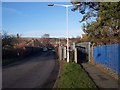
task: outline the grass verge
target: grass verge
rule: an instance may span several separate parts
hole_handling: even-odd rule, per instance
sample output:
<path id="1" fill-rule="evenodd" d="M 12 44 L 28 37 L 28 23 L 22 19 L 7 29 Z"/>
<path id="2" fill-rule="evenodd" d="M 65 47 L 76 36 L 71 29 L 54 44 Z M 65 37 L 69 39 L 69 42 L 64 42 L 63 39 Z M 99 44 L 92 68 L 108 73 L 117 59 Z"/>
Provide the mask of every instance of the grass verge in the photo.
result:
<path id="1" fill-rule="evenodd" d="M 61 64 L 63 64 L 63 66 L 61 70 L 59 81 L 57 87 L 58 88 L 96 88 L 97 89 L 96 85 L 93 83 L 93 82 L 85 72 L 80 66 L 80 65 L 73 62 L 68 63 L 65 61 Z"/>

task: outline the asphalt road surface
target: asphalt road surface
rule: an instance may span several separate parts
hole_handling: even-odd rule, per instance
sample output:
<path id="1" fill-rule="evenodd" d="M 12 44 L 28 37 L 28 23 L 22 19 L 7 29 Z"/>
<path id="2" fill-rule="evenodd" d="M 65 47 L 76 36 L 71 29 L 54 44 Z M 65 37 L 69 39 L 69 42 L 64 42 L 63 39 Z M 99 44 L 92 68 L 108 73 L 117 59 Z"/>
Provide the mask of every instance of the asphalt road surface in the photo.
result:
<path id="1" fill-rule="evenodd" d="M 39 54 L 31 58 L 25 58 L 27 59 L 20 61 L 22 62 L 17 62 L 12 65 L 8 66 L 9 67 L 4 67 L 2 71 L 2 86 L 3 90 L 5 88 L 52 88 L 56 79 L 58 72 L 59 66 L 58 62 L 55 58 L 55 53 L 51 51 L 46 51 L 48 52 L 44 52 L 41 54 Z"/>

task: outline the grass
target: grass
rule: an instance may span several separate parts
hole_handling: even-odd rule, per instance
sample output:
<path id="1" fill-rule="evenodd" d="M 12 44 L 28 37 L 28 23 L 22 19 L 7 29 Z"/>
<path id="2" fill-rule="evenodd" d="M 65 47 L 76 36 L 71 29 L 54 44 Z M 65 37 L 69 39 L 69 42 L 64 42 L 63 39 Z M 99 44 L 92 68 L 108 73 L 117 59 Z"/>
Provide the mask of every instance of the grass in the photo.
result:
<path id="1" fill-rule="evenodd" d="M 65 60 L 63 63 L 63 68 L 61 72 L 60 77 L 58 84 L 58 88 L 97 88 L 95 84 L 93 82 L 89 77 L 85 71 L 80 67 L 80 65 L 73 62 L 67 63 Z"/>

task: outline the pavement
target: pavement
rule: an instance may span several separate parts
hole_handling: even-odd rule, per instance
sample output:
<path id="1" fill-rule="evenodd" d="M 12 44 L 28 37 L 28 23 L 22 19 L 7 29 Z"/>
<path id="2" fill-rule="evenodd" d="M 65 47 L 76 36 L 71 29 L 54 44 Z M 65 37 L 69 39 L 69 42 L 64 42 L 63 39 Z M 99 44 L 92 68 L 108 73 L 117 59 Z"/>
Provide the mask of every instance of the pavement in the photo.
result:
<path id="1" fill-rule="evenodd" d="M 57 75 L 59 68 L 57 63 L 56 65 L 57 59 L 56 61 L 54 52 L 50 51 L 46 52 L 43 52 L 43 53 L 39 55 L 39 53 L 37 56 L 30 58 L 26 60 L 27 59 L 20 61 L 22 62 L 17 62 L 12 65 L 7 66 L 2 69 L 2 86 L 3 90 L 5 88 L 52 88 L 54 84 L 57 77 Z"/>
<path id="2" fill-rule="evenodd" d="M 107 88 L 117 90 L 115 89 L 120 90 L 120 83 L 117 82 L 119 81 L 113 78 L 107 74 L 103 72 L 94 65 L 93 65 L 89 63 L 82 63 L 82 66 L 83 68 L 88 74 L 97 86 L 99 89 L 106 89 Z"/>

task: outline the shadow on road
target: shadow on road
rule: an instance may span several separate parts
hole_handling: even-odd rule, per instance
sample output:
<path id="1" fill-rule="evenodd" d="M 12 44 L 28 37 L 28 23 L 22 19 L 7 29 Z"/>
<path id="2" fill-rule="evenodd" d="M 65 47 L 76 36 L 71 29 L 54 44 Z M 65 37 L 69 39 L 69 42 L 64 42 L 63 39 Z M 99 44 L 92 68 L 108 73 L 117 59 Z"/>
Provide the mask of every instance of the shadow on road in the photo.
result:
<path id="1" fill-rule="evenodd" d="M 56 53 L 51 51 L 46 51 L 48 52 L 42 52 L 40 55 L 39 53 L 35 55 L 33 56 L 35 57 L 30 57 L 18 62 L 13 63 L 15 64 L 8 65 L 4 68 L 3 69 L 3 86 L 4 90 L 6 88 L 26 88 L 30 89 L 35 88 L 35 89 L 40 88 L 51 88 L 53 87 L 57 77 L 59 70 L 59 62 L 56 58 Z"/>
<path id="2" fill-rule="evenodd" d="M 48 52 L 39 51 L 39 52 L 31 54 L 30 56 L 22 58 L 18 58 L 16 61 L 6 64 L 2 66 L 4 68 L 2 69 L 11 67 L 15 66 L 20 65 L 27 62 L 31 62 L 31 63 L 35 62 L 39 62 L 45 60 L 44 58 L 49 56 L 54 55 L 54 57 L 56 57 L 55 54 L 55 52 L 47 51 Z M 51 59 L 45 59 L 48 60 L 52 60 L 55 58 Z M 38 61 L 37 58 L 40 58 Z M 50 54 L 50 52 L 51 52 L 51 53 Z M 33 61 L 33 59 L 34 59 L 34 60 Z"/>

